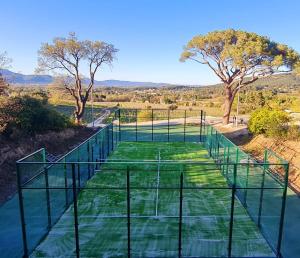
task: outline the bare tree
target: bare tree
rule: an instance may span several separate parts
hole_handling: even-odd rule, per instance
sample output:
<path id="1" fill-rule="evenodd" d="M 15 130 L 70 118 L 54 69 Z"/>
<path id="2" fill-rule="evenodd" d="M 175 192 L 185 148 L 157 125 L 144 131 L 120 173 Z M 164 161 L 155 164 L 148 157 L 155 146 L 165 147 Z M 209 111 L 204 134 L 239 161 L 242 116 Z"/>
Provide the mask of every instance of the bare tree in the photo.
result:
<path id="1" fill-rule="evenodd" d="M 96 73 L 103 64 L 111 65 L 115 57 L 115 55 L 118 50 L 111 44 L 100 41 L 94 41 L 86 40 L 82 41 L 78 40 L 74 33 L 70 33 L 69 37 L 65 38 L 55 38 L 52 43 L 53 44 L 43 43 L 39 52 L 38 67 L 37 71 L 51 71 L 49 72 L 58 71 L 63 72 L 64 75 L 73 79 L 73 83 L 64 83 L 64 86 L 73 97 L 75 101 L 75 112 L 74 110 L 75 122 L 78 124 L 82 123 L 82 119 L 84 114 L 86 103 L 90 93 L 94 85 Z M 81 65 L 86 65 L 88 69 L 88 85 L 85 86 L 83 82 L 84 77 L 81 74 Z"/>
<path id="2" fill-rule="evenodd" d="M 7 57 L 7 53 L 5 51 L 4 53 L 0 53 L 0 96 L 3 95 L 8 95 L 8 92 L 9 84 L 4 77 L 1 70 L 4 69 L 9 68 L 10 64 L 12 61 L 11 59 Z"/>

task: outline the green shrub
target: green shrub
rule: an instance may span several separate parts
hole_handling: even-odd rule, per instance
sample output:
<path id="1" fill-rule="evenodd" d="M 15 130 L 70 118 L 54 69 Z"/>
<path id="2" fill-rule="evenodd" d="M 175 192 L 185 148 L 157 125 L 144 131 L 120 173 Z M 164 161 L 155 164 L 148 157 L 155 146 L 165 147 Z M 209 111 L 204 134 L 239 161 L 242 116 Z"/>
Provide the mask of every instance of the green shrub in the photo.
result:
<path id="1" fill-rule="evenodd" d="M 263 108 L 255 111 L 251 114 L 250 119 L 248 125 L 249 131 L 255 134 L 263 134 L 270 137 L 282 137 L 286 136 L 288 129 L 288 123 L 290 119 L 289 115 L 285 112 L 281 110 L 271 110 L 267 108 Z"/>
<path id="2" fill-rule="evenodd" d="M 150 110 L 140 110 L 137 115 L 138 121 L 142 122 L 147 121 L 151 121 L 152 119 L 152 111 Z"/>
<path id="3" fill-rule="evenodd" d="M 71 122 L 68 118 L 54 110 L 48 107 L 47 103 L 45 100 L 33 98 L 28 96 L 21 97 L 16 97 L 10 98 L 2 103 L 0 107 L 0 118 L 1 130 L 3 134 L 10 135 L 14 131 L 19 131 L 22 133 L 32 135 L 46 131 L 53 130 L 58 131 L 70 126 L 71 126 Z"/>

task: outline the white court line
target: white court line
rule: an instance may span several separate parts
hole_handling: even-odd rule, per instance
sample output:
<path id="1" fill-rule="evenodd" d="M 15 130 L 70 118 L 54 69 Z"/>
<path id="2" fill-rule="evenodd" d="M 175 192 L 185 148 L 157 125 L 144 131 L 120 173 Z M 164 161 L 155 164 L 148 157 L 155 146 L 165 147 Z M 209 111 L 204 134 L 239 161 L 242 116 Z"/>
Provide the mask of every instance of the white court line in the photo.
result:
<path id="1" fill-rule="evenodd" d="M 220 218 L 230 218 L 230 215 L 183 215 L 182 218 L 201 219 L 211 219 L 216 220 Z M 127 214 L 104 215 L 100 215 L 96 214 L 98 215 L 83 215 L 80 217 L 85 218 L 89 218 L 106 219 L 123 218 L 127 218 Z M 132 215 L 129 217 L 134 218 L 138 218 L 144 219 L 146 218 L 151 219 L 162 218 L 160 219 L 169 218 L 179 218 L 179 215 L 161 215 L 157 216 L 153 215 Z M 236 215 L 237 220 L 238 219 L 249 219 L 249 215 Z M 267 218 L 278 218 L 278 216 L 267 216 Z M 88 224 L 91 222 L 86 223 L 82 221 L 81 225 Z M 91 223 L 95 225 L 96 222 Z"/>
<path id="2" fill-rule="evenodd" d="M 159 195 L 158 197 L 159 191 L 159 186 L 160 170 L 160 151 L 159 149 L 158 158 L 158 162 L 157 177 L 157 182 L 156 197 L 156 204 L 155 215 L 157 218 L 158 214 L 158 199 Z"/>

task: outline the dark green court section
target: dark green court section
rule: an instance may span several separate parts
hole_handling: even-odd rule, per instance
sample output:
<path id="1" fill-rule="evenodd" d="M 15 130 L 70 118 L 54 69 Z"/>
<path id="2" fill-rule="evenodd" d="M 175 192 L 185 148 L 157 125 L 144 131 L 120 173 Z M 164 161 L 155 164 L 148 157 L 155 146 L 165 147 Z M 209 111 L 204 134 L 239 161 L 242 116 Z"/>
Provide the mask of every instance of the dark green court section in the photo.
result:
<path id="1" fill-rule="evenodd" d="M 221 172 L 211 159 L 203 145 L 198 143 L 181 143 L 123 142 L 118 144 L 114 151 L 107 160 L 79 193 L 77 205 L 78 209 L 80 253 L 80 257 L 127 257 L 127 198 L 127 168 L 129 172 L 130 178 L 131 253 L 132 257 L 178 257 L 179 228 L 179 192 L 180 176 L 183 172 L 183 203 L 182 226 L 182 257 L 228 257 L 229 227 L 231 204 L 231 196 L 232 192 Z M 236 197 L 234 209 L 232 255 L 236 257 L 274 257 L 273 253 L 254 222 L 250 218 L 241 203 Z M 32 257 L 73 257 L 75 253 L 75 244 L 73 206 L 72 204 L 53 227 L 45 238 L 33 252 Z M 184 160 L 199 162 L 199 164 L 179 163 Z"/>

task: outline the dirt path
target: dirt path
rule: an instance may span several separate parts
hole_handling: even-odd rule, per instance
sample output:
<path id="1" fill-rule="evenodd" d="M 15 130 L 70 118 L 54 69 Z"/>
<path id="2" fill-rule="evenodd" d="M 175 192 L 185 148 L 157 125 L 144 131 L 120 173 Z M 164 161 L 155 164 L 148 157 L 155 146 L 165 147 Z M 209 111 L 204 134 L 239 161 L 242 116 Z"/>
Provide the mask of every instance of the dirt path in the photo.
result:
<path id="1" fill-rule="evenodd" d="M 103 121 L 110 115 L 111 111 L 108 109 L 103 109 L 103 114 L 92 122 L 88 124 L 87 125 L 88 128 L 97 127 L 101 127 L 105 126 L 105 123 Z"/>

